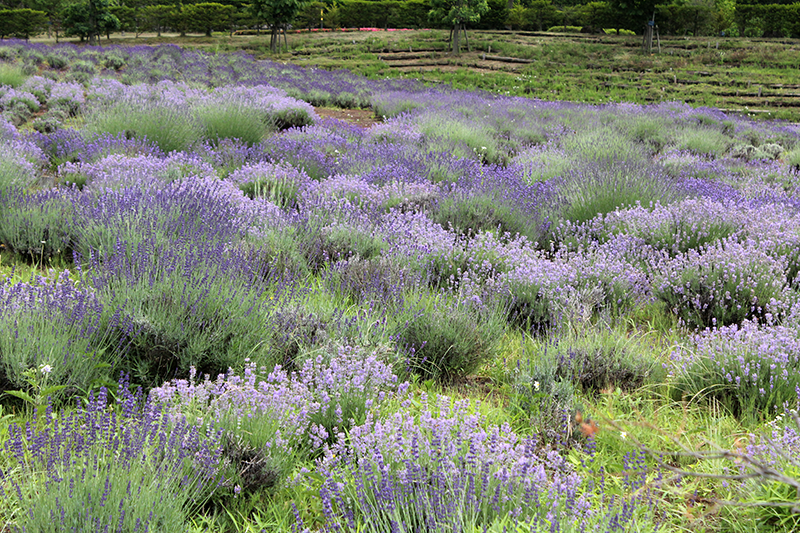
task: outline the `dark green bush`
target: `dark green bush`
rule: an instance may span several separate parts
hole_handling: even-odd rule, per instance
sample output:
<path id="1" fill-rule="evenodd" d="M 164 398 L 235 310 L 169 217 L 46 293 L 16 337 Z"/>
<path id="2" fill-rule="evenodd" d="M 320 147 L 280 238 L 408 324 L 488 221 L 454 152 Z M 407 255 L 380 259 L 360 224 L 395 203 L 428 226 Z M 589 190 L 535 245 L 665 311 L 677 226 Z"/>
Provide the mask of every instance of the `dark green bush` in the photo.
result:
<path id="1" fill-rule="evenodd" d="M 498 344 L 503 334 L 503 319 L 497 312 L 491 309 L 480 310 L 473 307 L 471 303 L 459 302 L 448 303 L 442 302 L 430 302 L 411 306 L 407 312 L 408 320 L 397 325 L 396 344 L 407 357 L 407 371 L 426 380 L 431 379 L 441 383 L 451 383 L 472 373 L 482 364 L 495 356 Z"/>

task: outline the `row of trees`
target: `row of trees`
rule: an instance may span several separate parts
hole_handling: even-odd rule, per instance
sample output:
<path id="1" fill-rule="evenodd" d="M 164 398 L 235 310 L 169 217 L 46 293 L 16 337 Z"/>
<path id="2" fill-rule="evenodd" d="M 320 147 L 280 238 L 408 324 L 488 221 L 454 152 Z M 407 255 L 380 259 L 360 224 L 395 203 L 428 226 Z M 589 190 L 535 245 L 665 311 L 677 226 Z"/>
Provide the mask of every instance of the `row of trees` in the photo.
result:
<path id="1" fill-rule="evenodd" d="M 544 30 L 554 26 L 578 26 L 590 30 L 621 28 L 639 32 L 654 14 L 663 34 L 718 34 L 758 36 L 793 36 L 800 33 L 800 23 L 795 24 L 800 4 L 755 4 L 736 4 L 734 0 L 674 0 L 666 4 L 653 0 L 610 0 L 602 1 L 558 0 L 558 6 L 550 0 L 329 0 L 325 2 L 306 0 L 219 0 L 212 2 L 166 0 L 0 0 L 0 38 L 10 36 L 25 38 L 43 32 L 79 37 L 90 41 L 119 30 L 135 33 L 150 31 L 202 32 L 208 35 L 215 31 L 233 31 L 246 28 L 270 28 L 273 49 L 277 48 L 279 31 L 291 25 L 298 27 L 316 27 L 324 20 L 325 26 L 420 27 L 451 27 L 454 50 L 458 50 L 465 27 Z"/>

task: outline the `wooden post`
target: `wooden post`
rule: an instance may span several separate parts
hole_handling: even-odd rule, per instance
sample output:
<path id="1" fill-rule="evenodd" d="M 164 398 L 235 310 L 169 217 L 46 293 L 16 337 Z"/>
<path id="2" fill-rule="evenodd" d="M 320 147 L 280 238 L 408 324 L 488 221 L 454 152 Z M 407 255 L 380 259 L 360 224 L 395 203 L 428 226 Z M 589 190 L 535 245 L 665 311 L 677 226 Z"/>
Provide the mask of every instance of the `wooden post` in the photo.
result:
<path id="1" fill-rule="evenodd" d="M 658 49 L 658 53 L 661 54 L 661 49 L 660 36 L 658 30 L 658 26 L 655 26 L 655 33 L 657 41 Z"/>

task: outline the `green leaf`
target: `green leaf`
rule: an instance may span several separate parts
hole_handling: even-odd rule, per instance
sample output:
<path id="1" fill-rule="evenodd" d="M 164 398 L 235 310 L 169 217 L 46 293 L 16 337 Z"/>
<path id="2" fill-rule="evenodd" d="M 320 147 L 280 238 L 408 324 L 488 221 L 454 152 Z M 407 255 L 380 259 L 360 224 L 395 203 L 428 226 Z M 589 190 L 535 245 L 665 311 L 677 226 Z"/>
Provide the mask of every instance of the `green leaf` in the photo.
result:
<path id="1" fill-rule="evenodd" d="M 67 388 L 67 386 L 65 385 L 58 385 L 56 386 L 52 386 L 45 388 L 41 390 L 41 396 L 45 398 L 54 394 L 55 393 Z"/>
<path id="2" fill-rule="evenodd" d="M 34 399 L 27 393 L 23 391 L 6 391 L 6 394 L 19 398 L 31 404 L 35 404 Z"/>

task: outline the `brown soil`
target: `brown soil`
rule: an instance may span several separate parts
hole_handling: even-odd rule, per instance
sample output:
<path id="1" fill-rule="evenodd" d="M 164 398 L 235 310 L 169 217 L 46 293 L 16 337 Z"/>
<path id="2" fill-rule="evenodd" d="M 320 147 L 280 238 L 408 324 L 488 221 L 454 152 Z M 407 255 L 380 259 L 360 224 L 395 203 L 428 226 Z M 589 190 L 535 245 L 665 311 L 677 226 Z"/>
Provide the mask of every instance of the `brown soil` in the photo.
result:
<path id="1" fill-rule="evenodd" d="M 373 111 L 369 109 L 347 109 L 323 107 L 318 107 L 314 109 L 321 118 L 333 118 L 347 122 L 363 128 L 367 128 L 382 121 L 374 115 Z"/>

